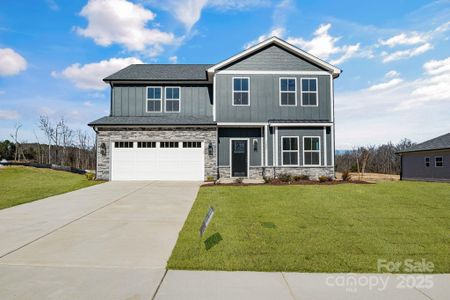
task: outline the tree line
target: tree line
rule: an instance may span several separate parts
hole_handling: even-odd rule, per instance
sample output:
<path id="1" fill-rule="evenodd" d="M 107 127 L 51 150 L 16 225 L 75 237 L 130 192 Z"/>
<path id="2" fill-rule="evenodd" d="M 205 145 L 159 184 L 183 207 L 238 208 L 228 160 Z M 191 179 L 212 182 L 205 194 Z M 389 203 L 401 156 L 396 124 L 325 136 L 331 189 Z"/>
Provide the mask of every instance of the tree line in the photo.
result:
<path id="1" fill-rule="evenodd" d="M 338 172 L 351 171 L 349 172 L 367 173 L 400 174 L 400 156 L 396 153 L 412 146 L 414 144 L 408 139 L 403 139 L 400 143 L 394 144 L 391 142 L 376 146 L 370 145 L 372 146 L 357 147 L 351 150 L 345 151 L 336 155 L 335 159 L 336 165 L 336 169 Z"/>
<path id="2" fill-rule="evenodd" d="M 95 137 L 92 133 L 78 129 L 78 130 L 71 129 L 63 117 L 54 123 L 48 116 L 40 116 L 38 125 L 36 129 L 42 132 L 45 139 L 41 141 L 35 130 L 33 130 L 36 142 L 26 142 L 20 138 L 22 124 L 18 123 L 16 124 L 12 133 L 10 134 L 11 140 L 5 140 L 0 142 L 0 159 L 24 162 L 31 162 L 43 164 L 53 164 L 73 167 L 81 169 L 95 169 L 96 161 Z"/>

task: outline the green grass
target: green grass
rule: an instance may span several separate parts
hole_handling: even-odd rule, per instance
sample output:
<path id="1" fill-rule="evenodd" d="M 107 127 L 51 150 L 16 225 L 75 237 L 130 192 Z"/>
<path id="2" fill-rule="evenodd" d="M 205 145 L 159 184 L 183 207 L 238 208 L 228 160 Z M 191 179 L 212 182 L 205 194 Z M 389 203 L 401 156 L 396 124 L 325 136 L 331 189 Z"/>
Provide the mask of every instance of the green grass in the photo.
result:
<path id="1" fill-rule="evenodd" d="M 40 169 L 28 167 L 5 167 L 0 169 L 0 209 L 5 208 L 55 195 L 60 194 L 101 183 L 98 181 L 88 181 L 84 175 L 75 174 L 67 172 L 48 169 Z"/>
<path id="2" fill-rule="evenodd" d="M 450 273 L 450 184 L 417 182 L 387 182 L 378 184 L 358 185 L 354 184 L 336 185 L 285 186 L 207 187 L 202 188 L 181 232 L 168 264 L 171 269 L 272 271 L 315 272 L 377 272 L 377 258 L 403 262 L 407 259 L 421 260 L 425 259 L 434 263 L 434 273 Z M 200 241 L 198 230 L 210 205 L 215 207 L 216 212 L 206 232 Z"/>

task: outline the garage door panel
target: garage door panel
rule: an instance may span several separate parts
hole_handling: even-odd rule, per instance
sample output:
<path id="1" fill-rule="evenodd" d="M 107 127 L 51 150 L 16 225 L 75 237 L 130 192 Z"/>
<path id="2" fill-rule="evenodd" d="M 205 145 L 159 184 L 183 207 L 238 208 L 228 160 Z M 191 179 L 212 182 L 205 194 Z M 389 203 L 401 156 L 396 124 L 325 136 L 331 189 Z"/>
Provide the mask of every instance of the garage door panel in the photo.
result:
<path id="1" fill-rule="evenodd" d="M 113 147 L 111 162 L 112 180 L 204 180 L 204 151 L 203 147 L 199 148 L 140 148 L 136 148 L 137 143 L 134 143 L 134 148 L 117 148 Z"/>

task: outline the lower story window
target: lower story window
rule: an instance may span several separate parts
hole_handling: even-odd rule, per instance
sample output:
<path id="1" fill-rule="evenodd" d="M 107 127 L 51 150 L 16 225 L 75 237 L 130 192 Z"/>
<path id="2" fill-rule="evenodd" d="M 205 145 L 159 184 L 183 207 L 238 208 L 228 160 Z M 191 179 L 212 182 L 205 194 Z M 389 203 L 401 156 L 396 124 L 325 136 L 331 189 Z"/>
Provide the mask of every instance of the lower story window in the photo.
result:
<path id="1" fill-rule="evenodd" d="M 137 148 L 156 148 L 156 142 L 138 142 L 137 144 Z"/>
<path id="2" fill-rule="evenodd" d="M 320 165 L 320 137 L 304 137 L 303 139 L 304 165 L 314 166 L 319 165 Z"/>
<path id="3" fill-rule="evenodd" d="M 133 142 L 115 142 L 114 144 L 115 148 L 133 148 Z"/>
<path id="4" fill-rule="evenodd" d="M 430 167 L 430 157 L 425 157 L 425 167 Z"/>
<path id="5" fill-rule="evenodd" d="M 160 142 L 160 148 L 178 148 L 179 146 L 179 142 Z"/>
<path id="6" fill-rule="evenodd" d="M 437 157 L 435 157 L 435 167 L 443 167 L 443 157 L 441 156 Z"/>
<path id="7" fill-rule="evenodd" d="M 282 137 L 282 165 L 298 165 L 299 149 L 298 141 L 298 137 Z"/>
<path id="8" fill-rule="evenodd" d="M 183 148 L 201 148 L 201 142 L 183 142 Z"/>

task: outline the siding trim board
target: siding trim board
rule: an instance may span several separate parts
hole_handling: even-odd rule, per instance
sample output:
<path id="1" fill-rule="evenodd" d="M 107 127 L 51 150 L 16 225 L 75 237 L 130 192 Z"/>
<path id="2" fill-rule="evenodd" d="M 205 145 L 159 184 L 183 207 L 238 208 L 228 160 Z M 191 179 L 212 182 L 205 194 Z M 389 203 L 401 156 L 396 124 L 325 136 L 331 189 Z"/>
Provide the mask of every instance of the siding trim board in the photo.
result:
<path id="1" fill-rule="evenodd" d="M 324 71 L 293 71 L 277 70 L 273 71 L 251 70 L 222 70 L 217 72 L 216 71 L 215 75 L 327 75 L 331 76 L 332 75 L 328 72 Z"/>

